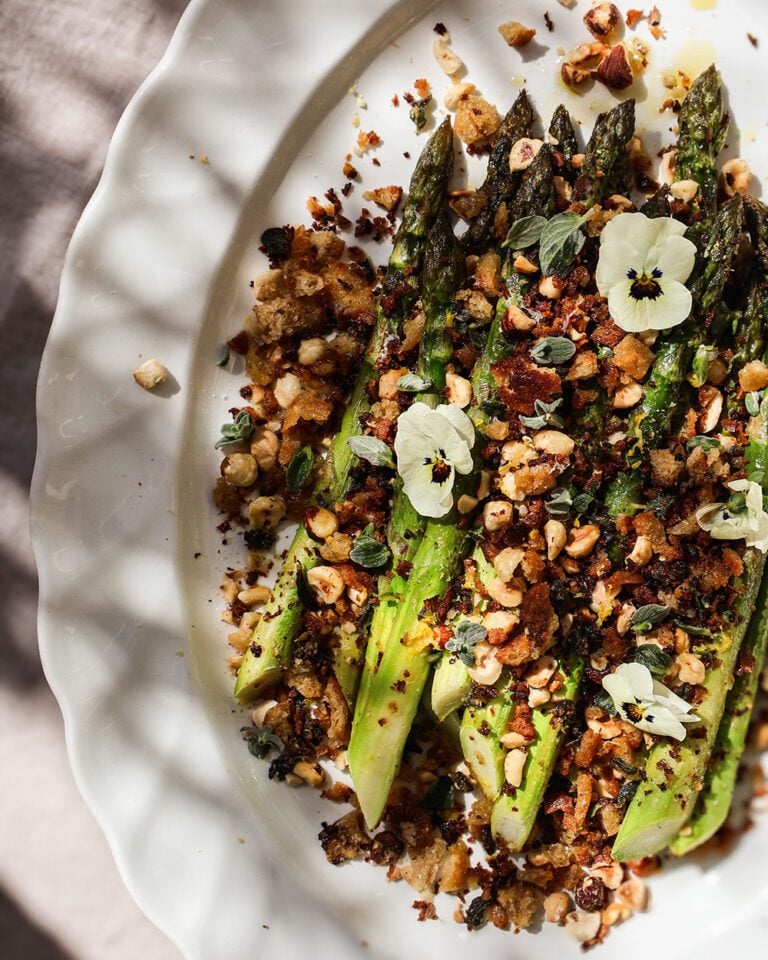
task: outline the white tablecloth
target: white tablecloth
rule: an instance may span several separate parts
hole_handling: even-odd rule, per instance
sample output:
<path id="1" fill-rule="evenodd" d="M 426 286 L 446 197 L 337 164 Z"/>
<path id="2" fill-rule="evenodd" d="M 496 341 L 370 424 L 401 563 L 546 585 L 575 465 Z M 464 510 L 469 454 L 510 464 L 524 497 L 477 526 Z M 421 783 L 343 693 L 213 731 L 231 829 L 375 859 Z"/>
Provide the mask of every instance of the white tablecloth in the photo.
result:
<path id="1" fill-rule="evenodd" d="M 140 913 L 123 886 L 102 835 L 75 788 L 65 755 L 61 715 L 41 673 L 36 644 L 36 581 L 28 531 L 27 497 L 35 450 L 34 392 L 39 360 L 54 309 L 61 266 L 69 236 L 98 179 L 111 132 L 131 95 L 162 54 L 187 0 L 0 0 L 0 327 L 0 651 L 0 957 L 4 960 L 178 960 L 179 952 Z"/>

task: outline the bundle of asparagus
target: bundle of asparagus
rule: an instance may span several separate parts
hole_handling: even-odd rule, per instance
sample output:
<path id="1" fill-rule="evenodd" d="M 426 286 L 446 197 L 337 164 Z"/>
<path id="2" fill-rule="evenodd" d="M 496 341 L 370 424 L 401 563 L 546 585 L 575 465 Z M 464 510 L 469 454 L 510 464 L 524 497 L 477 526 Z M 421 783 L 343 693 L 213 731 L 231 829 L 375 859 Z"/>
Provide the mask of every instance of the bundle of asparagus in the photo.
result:
<path id="1" fill-rule="evenodd" d="M 681 107 L 674 180 L 638 207 L 633 200 L 634 102 L 628 99 L 598 118 L 582 154 L 568 112 L 559 106 L 549 124 L 548 142 L 535 136 L 536 117 L 524 92 L 499 125 L 465 233 L 457 240 L 449 215 L 453 144 L 448 120 L 437 129 L 417 164 L 378 302 L 374 332 L 338 434 L 238 673 L 236 695 L 245 701 L 273 692 L 254 712 L 253 752 L 283 747 L 269 774 L 325 782 L 318 758 L 346 756 L 363 824 L 355 810 L 320 834 L 333 863 L 360 853 L 390 865 L 406 850 L 412 875 L 430 849 L 432 885 L 462 893 L 470 887 L 460 791 L 477 788 L 469 826 L 489 854 L 490 878 L 466 914 L 472 928 L 495 910 L 512 917 L 521 886 L 508 855 L 527 851 L 529 865 L 550 870 L 541 883 L 551 899 L 571 890 L 582 914 L 569 914 L 599 939 L 621 910 L 606 911 L 607 898 L 627 876 L 622 865 L 669 850 L 681 856 L 713 836 L 727 816 L 768 641 L 764 557 L 768 547 L 768 518 L 762 498 L 768 479 L 768 368 L 765 363 L 768 212 L 717 171 L 727 129 L 719 74 L 712 66 L 695 81 Z M 310 519 L 320 509 L 331 518 L 326 530 Z"/>

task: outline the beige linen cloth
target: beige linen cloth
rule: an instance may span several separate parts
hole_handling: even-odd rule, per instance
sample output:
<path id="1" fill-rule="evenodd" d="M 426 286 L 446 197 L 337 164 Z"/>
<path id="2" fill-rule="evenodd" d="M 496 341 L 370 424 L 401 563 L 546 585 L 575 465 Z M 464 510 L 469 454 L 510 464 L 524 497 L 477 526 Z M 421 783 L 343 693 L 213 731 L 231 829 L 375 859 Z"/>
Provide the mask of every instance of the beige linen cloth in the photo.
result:
<path id="1" fill-rule="evenodd" d="M 0 959 L 5 960 L 179 960 L 179 952 L 142 915 L 123 886 L 101 833 L 77 792 L 66 760 L 60 714 L 43 676 L 37 655 L 35 570 L 29 541 L 27 498 L 35 451 L 34 393 L 39 361 L 54 308 L 63 255 L 75 224 L 99 177 L 110 135 L 132 93 L 161 57 L 187 0 L 0 0 L 0 436 L 0 819 Z"/>

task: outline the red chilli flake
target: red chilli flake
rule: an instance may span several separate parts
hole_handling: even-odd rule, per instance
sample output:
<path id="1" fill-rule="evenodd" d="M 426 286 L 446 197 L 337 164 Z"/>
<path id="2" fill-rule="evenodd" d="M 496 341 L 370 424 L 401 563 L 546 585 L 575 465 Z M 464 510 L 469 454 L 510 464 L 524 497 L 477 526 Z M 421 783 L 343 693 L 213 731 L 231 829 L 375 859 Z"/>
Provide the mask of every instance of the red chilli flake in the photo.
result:
<path id="1" fill-rule="evenodd" d="M 756 48 L 758 47 L 758 38 L 750 33 L 747 33 L 747 37 L 752 46 Z"/>

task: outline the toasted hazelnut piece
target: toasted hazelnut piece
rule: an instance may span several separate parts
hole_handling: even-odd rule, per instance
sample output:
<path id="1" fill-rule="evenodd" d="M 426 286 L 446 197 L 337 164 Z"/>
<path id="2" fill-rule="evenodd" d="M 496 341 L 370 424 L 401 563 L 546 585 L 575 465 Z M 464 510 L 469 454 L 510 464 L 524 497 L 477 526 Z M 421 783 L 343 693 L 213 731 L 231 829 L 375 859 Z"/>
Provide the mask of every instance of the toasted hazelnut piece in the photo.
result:
<path id="1" fill-rule="evenodd" d="M 624 870 L 621 863 L 611 860 L 607 861 L 597 861 L 590 867 L 589 872 L 591 876 L 599 878 L 606 887 L 611 890 L 616 890 L 623 881 L 624 875 Z"/>
<path id="2" fill-rule="evenodd" d="M 490 532 L 497 530 L 506 525 L 512 520 L 513 514 L 513 508 L 512 504 L 506 501 L 499 500 L 495 501 L 489 501 L 485 506 L 483 512 L 483 521 L 485 529 Z"/>
<path id="3" fill-rule="evenodd" d="M 547 686 L 558 667 L 558 663 L 556 659 L 549 655 L 544 655 L 532 663 L 525 675 L 525 679 L 529 686 L 538 689 L 542 689 Z"/>
<path id="4" fill-rule="evenodd" d="M 487 437 L 492 440 L 501 441 L 505 440 L 510 431 L 509 425 L 503 421 L 498 420 L 494 420 L 486 427 L 485 432 Z"/>
<path id="5" fill-rule="evenodd" d="M 475 282 L 478 288 L 490 296 L 499 296 L 501 280 L 501 260 L 499 255 L 491 250 L 479 256 L 474 274 Z"/>
<path id="6" fill-rule="evenodd" d="M 624 904 L 615 901 L 606 905 L 601 914 L 601 919 L 603 924 L 609 927 L 625 921 L 632 915 L 631 909 Z"/>
<path id="7" fill-rule="evenodd" d="M 482 623 L 490 635 L 492 632 L 506 636 L 516 627 L 519 622 L 519 617 L 517 613 L 507 610 L 490 611 L 483 615 Z"/>
<path id="8" fill-rule="evenodd" d="M 612 2 L 602 2 L 594 5 L 585 15 L 583 19 L 586 26 L 593 35 L 600 39 L 606 39 L 615 31 L 621 20 L 621 15 L 618 9 Z"/>
<path id="9" fill-rule="evenodd" d="M 510 305 L 507 309 L 506 314 L 506 318 L 512 325 L 516 329 L 520 331 L 530 331 L 536 324 L 535 319 L 524 311 L 519 307 L 515 305 Z"/>
<path id="10" fill-rule="evenodd" d="M 509 731 L 499 736 L 499 742 L 508 749 L 513 749 L 524 745 L 528 742 L 523 735 L 515 731 Z"/>
<path id="11" fill-rule="evenodd" d="M 733 158 L 725 163 L 721 170 L 721 184 L 726 195 L 732 197 L 738 194 L 744 195 L 748 194 L 752 176 L 751 171 L 745 160 L 738 158 Z"/>
<path id="12" fill-rule="evenodd" d="M 305 523 L 310 532 L 316 539 L 323 540 L 337 532 L 339 526 L 337 516 L 326 508 L 315 506 L 310 506 L 306 512 L 305 517 Z"/>
<path id="13" fill-rule="evenodd" d="M 558 277 L 552 275 L 550 276 L 543 276 L 539 282 L 538 289 L 540 294 L 550 300 L 560 300 L 564 286 L 564 282 Z"/>
<path id="14" fill-rule="evenodd" d="M 557 196 L 563 201 L 570 202 L 572 195 L 572 186 L 561 176 L 554 176 L 553 181 Z"/>
<path id="15" fill-rule="evenodd" d="M 268 473 L 275 465 L 280 443 L 279 439 L 276 433 L 264 426 L 257 426 L 251 439 L 250 448 L 250 453 L 256 460 L 260 471 Z"/>
<path id="16" fill-rule="evenodd" d="M 480 501 L 488 497 L 490 493 L 491 475 L 490 471 L 486 470 L 481 470 L 480 475 L 480 479 L 476 493 L 477 500 Z"/>
<path id="17" fill-rule="evenodd" d="M 617 896 L 620 901 L 628 906 L 635 911 L 640 911 L 644 910 L 647 903 L 647 890 L 646 886 L 640 878 L 632 874 L 628 879 L 621 884 L 617 889 Z"/>
<path id="18" fill-rule="evenodd" d="M 499 578 L 505 583 L 511 581 L 516 570 L 523 558 L 525 551 L 519 547 L 507 547 L 499 552 L 493 559 L 493 565 Z"/>
<path id="19" fill-rule="evenodd" d="M 544 528 L 545 538 L 547 546 L 547 556 L 550 561 L 556 559 L 564 547 L 567 540 L 567 532 L 565 526 L 559 521 L 554 519 L 550 519 L 545 522 Z"/>
<path id="20" fill-rule="evenodd" d="M 251 717 L 253 725 L 257 727 L 263 727 L 266 722 L 267 714 L 277 705 L 277 701 L 273 699 L 265 699 L 256 701 L 251 712 Z"/>
<path id="21" fill-rule="evenodd" d="M 527 757 L 527 751 L 520 749 L 512 749 L 507 754 L 504 761 L 504 773 L 506 782 L 511 786 L 515 788 L 519 787 L 522 782 L 524 769 Z"/>
<path id="22" fill-rule="evenodd" d="M 501 457 L 502 463 L 509 465 L 514 469 L 523 465 L 536 458 L 536 454 L 535 450 L 531 444 L 520 441 L 509 441 L 502 446 L 501 453 Z"/>
<path id="23" fill-rule="evenodd" d="M 378 385 L 378 394 L 380 399 L 394 399 L 398 392 L 397 383 L 402 376 L 408 373 L 408 368 L 402 367 L 387 371 L 381 375 Z"/>
<path id="24" fill-rule="evenodd" d="M 297 398 L 301 392 L 301 382 L 295 374 L 289 372 L 285 374 L 276 381 L 274 388 L 274 393 L 275 399 L 282 409 L 287 409 Z"/>
<path id="25" fill-rule="evenodd" d="M 653 553 L 651 542 L 645 535 L 639 535 L 635 544 L 628 558 L 630 560 L 638 566 L 644 566 L 651 560 Z"/>
<path id="26" fill-rule="evenodd" d="M 502 664 L 497 660 L 494 647 L 486 641 L 482 641 L 474 646 L 475 666 L 468 668 L 468 674 L 475 683 L 487 686 L 493 685 L 500 677 L 502 670 Z"/>
<path id="27" fill-rule="evenodd" d="M 553 455 L 569 457 L 573 450 L 575 445 L 573 440 L 564 433 L 560 431 L 546 429 L 537 431 L 533 436 L 533 442 L 536 449 Z"/>
<path id="28" fill-rule="evenodd" d="M 391 185 L 369 191 L 365 191 L 362 195 L 364 199 L 372 202 L 384 209 L 390 211 L 396 209 L 402 197 L 403 192 L 402 187 Z"/>
<path id="29" fill-rule="evenodd" d="M 606 205 L 609 209 L 614 210 L 624 211 L 624 212 L 633 210 L 635 205 L 631 199 L 621 194 L 611 194 L 606 201 Z"/>
<path id="30" fill-rule="evenodd" d="M 328 343 L 321 337 L 304 340 L 300 343 L 298 351 L 298 361 L 301 366 L 309 366 L 320 360 L 326 355 L 328 348 Z"/>
<path id="31" fill-rule="evenodd" d="M 568 894 L 563 891 L 557 891 L 548 895 L 543 902 L 543 906 L 547 922 L 561 924 L 570 910 L 572 904 Z"/>
<path id="32" fill-rule="evenodd" d="M 460 514 L 465 515 L 471 513 L 475 508 L 479 502 L 477 498 L 467 494 L 462 494 L 457 501 L 457 509 Z"/>
<path id="33" fill-rule="evenodd" d="M 617 409 L 628 409 L 635 406 L 643 397 L 643 387 L 638 382 L 632 382 L 618 388 L 612 400 L 613 407 Z"/>
<path id="34" fill-rule="evenodd" d="M 133 377 L 136 383 L 145 390 L 150 391 L 167 380 L 168 375 L 168 371 L 158 360 L 153 358 L 146 361 L 139 366 L 133 373 Z"/>
<path id="35" fill-rule="evenodd" d="M 257 274 L 253 281 L 253 292 L 254 296 L 257 300 L 264 301 L 270 300 L 282 294 L 285 289 L 285 282 L 283 274 L 280 269 L 268 269 Z"/>
<path id="36" fill-rule="evenodd" d="M 690 179 L 673 182 L 670 187 L 670 193 L 676 199 L 686 203 L 692 201 L 698 192 L 699 186 L 697 181 Z"/>
<path id="37" fill-rule="evenodd" d="M 300 761 L 295 764 L 292 772 L 306 783 L 316 789 L 324 787 L 326 776 L 319 764 L 306 761 Z"/>
<path id="38" fill-rule="evenodd" d="M 615 90 L 623 90 L 630 86 L 634 80 L 626 49 L 623 44 L 616 44 L 608 55 L 599 65 L 597 69 L 597 78 L 608 87 Z"/>
<path id="39" fill-rule="evenodd" d="M 745 364 L 740 370 L 738 375 L 741 388 L 746 392 L 750 392 L 760 390 L 768 385 L 768 367 L 761 360 L 754 360 Z"/>
<path id="40" fill-rule="evenodd" d="M 675 172 L 677 149 L 670 149 L 663 154 L 659 172 L 659 179 L 661 183 L 665 183 L 671 185 L 675 180 L 674 172 Z"/>
<path id="41" fill-rule="evenodd" d="M 597 935 L 599 931 L 601 923 L 601 916 L 599 912 L 588 912 L 574 911 L 567 914 L 564 919 L 565 930 L 572 937 L 579 942 L 585 942 L 594 939 Z"/>
<path id="42" fill-rule="evenodd" d="M 449 88 L 444 97 L 444 106 L 450 111 L 455 111 L 460 101 L 464 99 L 476 89 L 474 83 L 464 82 L 459 83 L 455 83 Z"/>
<path id="43" fill-rule="evenodd" d="M 618 343 L 614 349 L 613 363 L 635 381 L 643 379 L 654 360 L 654 353 L 637 337 L 629 333 Z"/>
<path id="44" fill-rule="evenodd" d="M 239 601 L 247 606 L 252 606 L 264 603 L 268 601 L 271 595 L 271 591 L 266 586 L 260 585 L 256 585 L 238 593 L 237 598 Z"/>
<path id="45" fill-rule="evenodd" d="M 487 587 L 488 594 L 502 606 L 506 608 L 515 608 L 521 605 L 523 595 L 524 585 L 522 580 L 516 578 L 506 583 L 498 577 L 491 580 Z"/>
<path id="46" fill-rule="evenodd" d="M 241 453 L 234 453 L 224 458 L 220 472 L 226 481 L 236 486 L 249 487 L 258 479 L 258 465 L 255 459 L 251 454 Z"/>
<path id="47" fill-rule="evenodd" d="M 446 397 L 449 403 L 456 405 L 463 409 L 467 407 L 471 403 L 472 397 L 472 383 L 466 378 L 453 373 L 446 374 Z"/>
<path id="48" fill-rule="evenodd" d="M 549 702 L 551 698 L 551 692 L 545 689 L 530 689 L 527 703 L 533 709 L 540 707 Z"/>
<path id="49" fill-rule="evenodd" d="M 591 71 L 580 67 L 568 61 L 564 61 L 561 66 L 561 78 L 566 85 L 574 89 L 578 89 L 591 79 Z"/>
<path id="50" fill-rule="evenodd" d="M 509 167 L 511 172 L 521 171 L 527 169 L 531 164 L 537 155 L 543 145 L 543 141 L 539 139 L 529 138 L 521 138 L 513 144 L 509 156 Z"/>
<path id="51" fill-rule="evenodd" d="M 703 410 L 700 416 L 700 429 L 703 434 L 707 434 L 715 428 L 719 422 L 723 407 L 723 396 L 720 390 L 711 386 L 703 386 L 699 392 L 699 398 L 703 406 Z"/>
<path id="52" fill-rule="evenodd" d="M 505 41 L 509 46 L 517 48 L 525 46 L 532 41 L 536 34 L 536 30 L 531 28 L 526 27 L 520 23 L 515 21 L 509 21 L 499 25 L 498 30 Z"/>
<path id="53" fill-rule="evenodd" d="M 367 601 L 368 595 L 368 590 L 363 586 L 348 586 L 346 592 L 349 599 L 352 604 L 357 607 L 363 607 Z"/>
<path id="54" fill-rule="evenodd" d="M 572 558 L 577 559 L 582 558 L 590 554 L 600 537 L 600 528 L 594 524 L 586 524 L 584 526 L 572 529 L 565 547 L 565 552 Z"/>
<path id="55" fill-rule="evenodd" d="M 676 657 L 676 661 L 679 666 L 678 679 L 683 683 L 696 684 L 700 684 L 704 682 L 706 671 L 704 663 L 698 657 L 691 653 L 681 653 Z"/>
<path id="56" fill-rule="evenodd" d="M 310 587 L 322 603 L 329 605 L 335 603 L 344 593 L 345 585 L 342 576 L 333 566 L 318 565 L 312 568 L 307 573 L 307 581 Z"/>
<path id="57" fill-rule="evenodd" d="M 278 497 L 259 496 L 248 504 L 248 519 L 251 526 L 256 529 L 275 529 L 286 514 L 286 506 L 284 501 Z"/>
<path id="58" fill-rule="evenodd" d="M 456 73 L 462 67 L 462 61 L 454 51 L 450 48 L 448 39 L 444 36 L 438 36 L 433 40 L 432 51 L 436 61 L 445 74 L 450 76 Z"/>
<path id="59" fill-rule="evenodd" d="M 517 273 L 521 273 L 525 275 L 531 275 L 537 273 L 539 269 L 537 265 L 531 262 L 528 258 L 521 254 L 518 254 L 513 262 L 513 268 Z"/>

